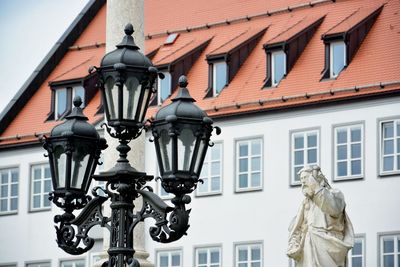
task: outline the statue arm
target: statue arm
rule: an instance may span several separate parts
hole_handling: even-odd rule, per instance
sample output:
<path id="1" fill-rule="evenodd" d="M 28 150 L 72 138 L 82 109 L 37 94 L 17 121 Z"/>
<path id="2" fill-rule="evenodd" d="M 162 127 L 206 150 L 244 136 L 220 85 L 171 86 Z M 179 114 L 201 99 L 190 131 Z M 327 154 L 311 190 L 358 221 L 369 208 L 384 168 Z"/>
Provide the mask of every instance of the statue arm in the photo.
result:
<path id="1" fill-rule="evenodd" d="M 328 214 L 333 217 L 337 217 L 341 215 L 343 212 L 345 207 L 345 203 L 343 194 L 338 190 L 332 189 L 328 189 L 324 187 L 319 188 L 313 197 L 313 199 L 314 203 L 324 212 Z"/>

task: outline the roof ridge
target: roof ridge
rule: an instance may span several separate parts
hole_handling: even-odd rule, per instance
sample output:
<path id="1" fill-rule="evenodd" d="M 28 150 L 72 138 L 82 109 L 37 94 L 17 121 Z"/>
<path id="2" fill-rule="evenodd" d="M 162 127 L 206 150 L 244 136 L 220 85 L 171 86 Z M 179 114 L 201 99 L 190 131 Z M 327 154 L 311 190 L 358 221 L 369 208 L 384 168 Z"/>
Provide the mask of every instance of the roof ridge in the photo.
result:
<path id="1" fill-rule="evenodd" d="M 314 1 L 310 1 L 291 6 L 287 6 L 287 7 L 264 12 L 245 16 L 228 19 L 222 21 L 218 21 L 195 26 L 170 30 L 166 30 L 164 31 L 151 34 L 150 33 L 145 36 L 145 39 L 151 39 L 154 37 L 158 37 L 171 34 L 171 33 L 190 32 L 194 30 L 208 29 L 214 26 L 218 26 L 226 24 L 228 25 L 235 22 L 244 21 L 249 21 L 252 19 L 278 14 L 286 12 L 292 12 L 304 8 L 309 7 L 311 8 L 317 5 L 329 3 L 335 3 L 337 0 L 316 0 Z"/>
<path id="2" fill-rule="evenodd" d="M 275 36 L 269 40 L 268 39 L 267 43 L 272 41 L 278 37 L 282 35 L 292 29 L 299 24 L 304 21 L 307 16 L 304 16 L 304 17 L 289 27 L 287 28 L 283 31 L 279 33 Z"/>
<path id="3" fill-rule="evenodd" d="M 213 54 L 213 52 L 225 46 L 233 41 L 233 40 L 238 38 L 242 36 L 248 32 L 249 32 L 250 28 L 250 27 L 246 29 L 246 30 L 230 39 L 226 42 L 221 45 L 215 49 L 209 52 L 209 55 Z"/>
<path id="4" fill-rule="evenodd" d="M 195 41 L 197 40 L 195 39 L 193 39 L 188 42 L 182 45 L 182 46 L 175 50 L 170 53 L 171 54 L 166 55 L 160 59 L 156 62 L 154 62 L 156 66 L 158 61 L 159 62 L 160 62 L 165 59 L 171 56 L 179 51 L 183 49 Z"/>
<path id="5" fill-rule="evenodd" d="M 327 33 L 341 24 L 347 20 L 355 14 L 360 11 L 361 7 L 359 7 L 359 8 L 346 17 L 342 20 L 330 28 L 326 31 L 324 32 Z"/>
<path id="6" fill-rule="evenodd" d="M 68 73 L 74 70 L 88 62 L 95 57 L 93 56 L 75 66 L 66 71 L 55 77 L 51 80 L 55 80 L 54 81 Z"/>

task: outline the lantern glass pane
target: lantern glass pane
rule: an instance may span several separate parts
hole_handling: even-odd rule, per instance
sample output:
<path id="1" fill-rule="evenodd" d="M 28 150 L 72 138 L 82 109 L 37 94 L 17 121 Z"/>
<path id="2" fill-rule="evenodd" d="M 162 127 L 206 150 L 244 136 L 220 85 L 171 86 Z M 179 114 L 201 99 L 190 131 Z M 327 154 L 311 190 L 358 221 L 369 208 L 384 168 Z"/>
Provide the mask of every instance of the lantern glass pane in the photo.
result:
<path id="1" fill-rule="evenodd" d="M 54 160 L 54 167 L 57 185 L 53 185 L 55 189 L 60 188 L 65 188 L 66 186 L 66 168 L 67 156 L 64 152 L 64 147 L 60 145 L 55 147 L 53 154 Z"/>
<path id="2" fill-rule="evenodd" d="M 144 119 L 146 111 L 146 107 L 148 106 L 148 103 L 150 95 L 150 88 L 146 88 L 144 91 L 144 95 L 142 103 L 141 102 L 141 107 L 139 116 L 139 120 L 141 123 Z"/>
<path id="3" fill-rule="evenodd" d="M 197 153 L 198 153 L 196 160 L 195 167 L 194 169 L 196 174 L 200 174 L 203 163 L 203 154 L 206 152 L 203 150 L 207 149 L 207 145 L 204 139 L 200 141 L 199 149 Z"/>
<path id="4" fill-rule="evenodd" d="M 138 109 L 138 105 L 140 97 L 141 91 L 141 85 L 136 77 L 129 77 L 125 83 L 123 87 L 123 99 L 124 103 L 123 108 L 124 106 L 123 113 L 123 118 L 129 120 L 135 120 L 136 116 L 136 113 Z"/>
<path id="5" fill-rule="evenodd" d="M 117 119 L 118 111 L 118 86 L 115 85 L 115 81 L 113 77 L 108 77 L 105 84 L 105 95 L 107 103 L 109 118 L 111 120 Z"/>
<path id="6" fill-rule="evenodd" d="M 189 171 L 191 162 L 193 155 L 194 146 L 195 144 L 196 138 L 193 133 L 193 130 L 189 128 L 184 128 L 186 129 L 183 129 L 178 137 L 178 169 L 184 171 Z"/>
<path id="7" fill-rule="evenodd" d="M 80 189 L 85 190 L 86 186 L 87 177 L 85 177 L 85 174 L 89 175 L 91 174 L 86 172 L 87 169 L 92 170 L 92 160 L 90 160 L 90 154 L 92 154 L 93 148 L 89 143 L 80 141 L 75 142 L 75 149 L 72 155 L 72 159 L 71 182 L 71 188 Z"/>
<path id="8" fill-rule="evenodd" d="M 172 145 L 171 138 L 168 133 L 168 130 L 164 129 L 165 130 L 162 130 L 160 134 L 159 143 L 162 161 L 164 171 L 167 172 L 172 170 Z"/>

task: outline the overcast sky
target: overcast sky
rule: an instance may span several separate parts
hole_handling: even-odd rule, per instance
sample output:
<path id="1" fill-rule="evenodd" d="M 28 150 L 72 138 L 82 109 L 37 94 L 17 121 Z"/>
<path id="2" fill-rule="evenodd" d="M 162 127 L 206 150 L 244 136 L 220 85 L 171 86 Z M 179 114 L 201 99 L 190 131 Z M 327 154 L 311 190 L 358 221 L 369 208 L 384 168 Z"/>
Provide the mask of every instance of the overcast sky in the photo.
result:
<path id="1" fill-rule="evenodd" d="M 83 8 L 87 4 L 88 0 L 0 0 L 0 114 L 6 106 L 41 61 Z"/>

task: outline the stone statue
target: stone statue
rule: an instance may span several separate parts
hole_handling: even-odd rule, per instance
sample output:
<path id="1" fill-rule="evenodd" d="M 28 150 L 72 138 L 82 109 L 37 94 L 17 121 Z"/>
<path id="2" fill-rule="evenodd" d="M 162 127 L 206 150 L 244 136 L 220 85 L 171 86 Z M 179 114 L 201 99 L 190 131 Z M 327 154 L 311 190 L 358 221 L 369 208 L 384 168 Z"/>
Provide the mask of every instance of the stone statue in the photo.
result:
<path id="1" fill-rule="evenodd" d="M 302 192 L 305 196 L 297 215 L 293 220 L 289 228 L 289 235 L 287 255 L 296 261 L 296 267 L 345 267 L 346 263 L 348 250 L 351 249 L 354 243 L 354 234 L 352 225 L 345 211 L 346 206 L 342 192 L 336 189 L 332 189 L 325 177 L 318 166 L 311 167 L 307 166 L 299 171 Z"/>

